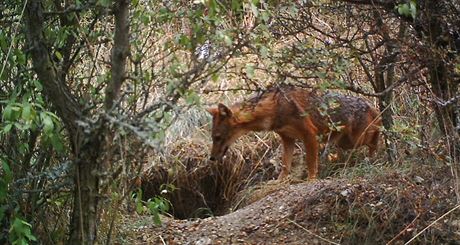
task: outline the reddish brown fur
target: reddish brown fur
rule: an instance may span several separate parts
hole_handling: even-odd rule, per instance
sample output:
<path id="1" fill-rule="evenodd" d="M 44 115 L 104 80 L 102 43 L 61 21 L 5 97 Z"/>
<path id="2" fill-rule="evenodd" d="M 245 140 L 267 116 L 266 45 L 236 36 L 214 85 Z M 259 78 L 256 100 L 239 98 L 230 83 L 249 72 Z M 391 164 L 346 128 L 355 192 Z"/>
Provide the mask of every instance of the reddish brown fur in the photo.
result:
<path id="1" fill-rule="evenodd" d="M 381 123 L 376 109 L 372 107 L 364 100 L 360 98 L 334 94 L 319 95 L 315 92 L 309 91 L 304 89 L 291 87 L 283 87 L 269 90 L 256 97 L 244 102 L 235 104 L 229 107 L 219 103 L 217 108 L 207 110 L 213 115 L 213 124 L 212 131 L 213 145 L 210 159 L 221 159 L 230 145 L 239 137 L 251 131 L 274 131 L 281 136 L 283 147 L 283 154 L 282 158 L 283 166 L 279 178 L 285 178 L 289 173 L 296 139 L 302 140 L 306 151 L 306 160 L 309 179 L 316 179 L 318 172 L 319 137 L 344 149 L 351 149 L 366 145 L 369 149 L 369 155 L 373 155 L 378 147 L 379 130 Z"/>

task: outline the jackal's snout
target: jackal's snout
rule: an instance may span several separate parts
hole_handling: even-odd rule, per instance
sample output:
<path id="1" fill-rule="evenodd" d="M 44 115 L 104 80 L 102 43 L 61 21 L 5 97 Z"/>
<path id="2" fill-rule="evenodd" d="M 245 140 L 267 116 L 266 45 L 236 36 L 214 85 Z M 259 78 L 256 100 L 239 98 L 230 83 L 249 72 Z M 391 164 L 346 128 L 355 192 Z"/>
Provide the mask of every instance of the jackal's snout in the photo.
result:
<path id="1" fill-rule="evenodd" d="M 214 161 L 221 161 L 223 157 L 226 153 L 228 149 L 228 146 L 225 147 L 220 148 L 216 148 L 214 146 L 211 152 L 211 155 L 209 160 Z"/>

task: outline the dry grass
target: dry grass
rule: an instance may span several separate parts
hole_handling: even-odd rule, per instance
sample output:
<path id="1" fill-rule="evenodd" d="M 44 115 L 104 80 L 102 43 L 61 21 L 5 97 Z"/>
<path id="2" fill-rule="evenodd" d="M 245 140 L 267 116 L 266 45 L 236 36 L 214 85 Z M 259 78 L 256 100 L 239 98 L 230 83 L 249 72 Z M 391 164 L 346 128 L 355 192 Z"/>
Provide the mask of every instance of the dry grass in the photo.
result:
<path id="1" fill-rule="evenodd" d="M 326 190 L 320 196 L 313 199 L 309 199 L 299 205 L 293 213 L 293 220 L 308 229 L 323 230 L 326 237 L 340 238 L 342 244 L 380 244 L 396 242 L 400 245 L 402 241 L 407 241 L 416 234 L 455 205 L 455 200 L 452 188 L 453 180 L 438 177 L 446 174 L 447 167 L 440 168 L 424 166 L 422 171 L 401 174 L 395 171 L 370 178 L 358 178 L 344 185 Z M 455 241 L 460 235 L 455 225 L 458 220 L 458 212 L 438 224 L 414 241 L 423 244 L 444 244 Z M 428 173 L 436 173 L 438 178 L 429 179 Z"/>
<path id="2" fill-rule="evenodd" d="M 210 119 L 204 111 L 195 111 L 189 114 L 190 118 L 196 117 L 187 122 L 178 121 L 178 124 L 172 126 L 168 132 L 177 136 L 167 136 L 167 145 L 162 155 L 150 156 L 149 164 L 145 167 L 142 186 L 146 198 L 160 194 L 162 185 L 171 185 L 175 187 L 175 191 L 166 195 L 173 205 L 173 214 L 178 218 L 201 217 L 224 214 L 230 210 L 238 192 L 258 183 L 271 179 L 275 176 L 275 167 L 271 163 L 274 156 L 272 150 L 276 140 L 270 135 L 244 137 L 231 147 L 223 162 L 212 162 L 208 160 L 210 149 L 209 125 Z M 197 120 L 201 118 L 206 120 Z"/>

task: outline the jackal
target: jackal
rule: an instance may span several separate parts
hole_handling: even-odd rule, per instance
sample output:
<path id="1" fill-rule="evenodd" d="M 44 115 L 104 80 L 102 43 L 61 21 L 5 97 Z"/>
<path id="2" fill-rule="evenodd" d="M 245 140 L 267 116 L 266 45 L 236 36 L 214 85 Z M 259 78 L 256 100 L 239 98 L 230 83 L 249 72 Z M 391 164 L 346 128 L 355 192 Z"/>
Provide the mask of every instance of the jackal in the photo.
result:
<path id="1" fill-rule="evenodd" d="M 302 140 L 306 151 L 306 161 L 308 172 L 308 180 L 317 179 L 319 146 L 320 142 L 324 142 L 328 145 L 334 144 L 343 149 L 350 149 L 367 145 L 370 157 L 377 151 L 381 122 L 378 111 L 362 98 L 329 93 L 323 94 L 315 90 L 311 90 L 290 86 L 284 86 L 269 89 L 261 94 L 246 101 L 235 104 L 229 107 L 219 103 L 217 107 L 208 109 L 209 113 L 213 116 L 212 131 L 212 138 L 213 144 L 210 160 L 221 160 L 230 145 L 239 137 L 253 131 L 274 131 L 281 137 L 283 146 L 282 169 L 278 178 L 282 179 L 288 175 L 290 170 L 296 138 Z"/>

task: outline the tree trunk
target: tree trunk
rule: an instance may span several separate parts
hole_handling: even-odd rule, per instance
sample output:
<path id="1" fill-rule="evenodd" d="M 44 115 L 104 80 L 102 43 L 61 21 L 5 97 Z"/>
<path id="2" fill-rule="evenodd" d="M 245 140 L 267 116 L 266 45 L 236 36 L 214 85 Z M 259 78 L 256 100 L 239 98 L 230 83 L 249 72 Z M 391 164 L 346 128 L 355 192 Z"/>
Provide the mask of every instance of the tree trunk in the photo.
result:
<path id="1" fill-rule="evenodd" d="M 439 1 L 432 0 L 424 2 L 424 10 L 423 14 L 426 19 L 427 24 L 424 32 L 428 35 L 431 51 L 428 58 L 429 80 L 432 91 L 436 97 L 434 105 L 436 116 L 440 130 L 446 138 L 450 155 L 453 161 L 460 162 L 460 138 L 458 126 L 458 113 L 455 107 L 456 103 L 448 104 L 444 104 L 458 94 L 458 83 L 453 76 L 453 67 L 449 67 L 449 63 L 452 63 L 453 56 L 443 55 L 448 47 L 449 43 L 442 38 L 449 35 L 444 30 L 441 17 L 437 11 L 442 5 Z M 436 103 L 439 101 L 443 103 Z"/>
<path id="2" fill-rule="evenodd" d="M 397 59 L 396 46 L 395 42 L 391 38 L 387 28 L 384 24 L 380 14 L 376 11 L 374 15 L 377 21 L 376 25 L 380 30 L 380 32 L 385 42 L 385 50 L 383 56 L 374 68 L 375 86 L 377 93 L 384 91 L 394 83 L 395 77 L 395 63 Z M 382 119 L 382 123 L 385 129 L 384 138 L 387 153 L 389 161 L 393 163 L 395 162 L 397 153 L 396 146 L 394 142 L 394 138 L 391 134 L 394 123 L 393 118 L 394 113 L 391 104 L 393 100 L 393 94 L 391 90 L 381 96 L 378 101 Z M 400 31 L 403 32 L 402 25 Z"/>
<path id="3" fill-rule="evenodd" d="M 83 130 L 78 126 L 77 121 L 83 119 L 81 109 L 64 80 L 65 76 L 58 76 L 62 71 L 57 70 L 56 65 L 51 61 L 48 47 L 46 47 L 46 37 L 43 35 L 45 22 L 43 16 L 42 1 L 38 0 L 30 0 L 27 6 L 26 13 L 27 18 L 26 22 L 27 36 L 28 44 L 33 63 L 33 67 L 39 79 L 43 84 L 45 94 L 50 100 L 58 115 L 62 120 L 68 133 L 76 164 L 75 175 L 74 207 L 70 224 L 70 233 L 69 244 L 93 244 L 96 238 L 97 223 L 98 189 L 97 162 L 100 151 L 101 142 L 99 134 L 93 130 L 92 134 L 85 135 Z"/>
<path id="4" fill-rule="evenodd" d="M 99 177 L 98 173 L 100 173 L 99 167 L 101 151 L 102 140 L 103 134 L 101 132 L 102 124 L 99 129 L 92 132 L 92 136 L 84 145 L 80 151 L 75 173 L 75 180 L 74 199 L 73 210 L 70 225 L 70 234 L 68 244 L 95 244 L 97 237 L 98 206 L 99 188 Z"/>
<path id="5" fill-rule="evenodd" d="M 129 0 L 118 0 L 115 4 L 114 8 L 115 20 L 115 24 L 114 45 L 112 49 L 112 68 L 111 66 L 112 81 L 107 85 L 106 90 L 105 107 L 107 111 L 111 110 L 114 105 L 115 101 L 119 96 L 119 92 L 122 84 L 125 79 L 125 73 L 126 59 L 129 53 L 129 23 L 128 19 L 129 15 Z"/>
<path id="6" fill-rule="evenodd" d="M 99 219 L 98 213 L 99 203 L 99 174 L 105 171 L 105 166 L 102 165 L 102 154 L 105 150 L 103 146 L 110 147 L 110 141 L 108 139 L 112 133 L 107 126 L 107 119 L 102 117 L 99 122 L 88 137 L 88 141 L 84 145 L 80 153 L 80 160 L 76 175 L 76 182 L 77 186 L 74 204 L 74 210 L 71 225 L 71 234 L 69 238 L 68 244 L 82 244 L 77 241 L 83 241 L 83 244 L 92 244 L 96 242 L 97 238 L 97 222 Z M 114 5 L 115 27 L 114 42 L 112 50 L 112 68 L 111 66 L 112 79 L 106 86 L 105 110 L 109 113 L 118 105 L 116 103 L 119 96 L 121 87 L 125 78 L 126 62 L 129 51 L 129 0 L 118 0 Z"/>

